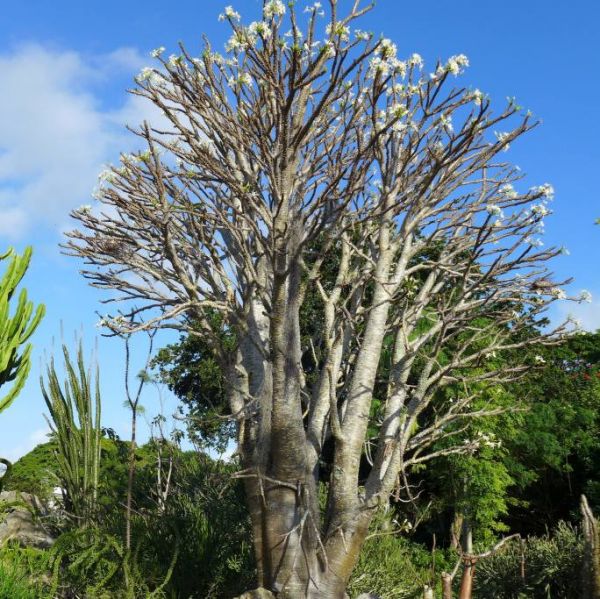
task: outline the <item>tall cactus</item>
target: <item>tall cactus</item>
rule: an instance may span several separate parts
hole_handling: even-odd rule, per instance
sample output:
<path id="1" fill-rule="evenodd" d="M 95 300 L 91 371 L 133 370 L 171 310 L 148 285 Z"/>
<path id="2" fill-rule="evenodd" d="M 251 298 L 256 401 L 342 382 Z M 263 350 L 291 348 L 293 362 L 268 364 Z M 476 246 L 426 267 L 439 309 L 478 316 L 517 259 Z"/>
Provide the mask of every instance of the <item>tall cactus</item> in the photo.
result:
<path id="1" fill-rule="evenodd" d="M 40 381 L 43 396 L 50 414 L 49 424 L 54 434 L 57 445 L 56 456 L 59 477 L 64 490 L 66 508 L 80 524 L 85 525 L 93 518 L 97 501 L 98 478 L 101 449 L 101 406 L 98 371 L 96 368 L 95 383 L 90 372 L 85 369 L 82 346 L 80 342 L 77 354 L 77 364 L 73 363 L 67 348 L 63 344 L 63 351 L 67 378 L 62 386 L 58 377 L 53 358 L 49 363 L 46 374 L 46 383 L 41 376 Z"/>
<path id="2" fill-rule="evenodd" d="M 17 287 L 25 275 L 30 262 L 32 251 L 31 247 L 27 247 L 21 257 L 11 248 L 4 254 L 0 256 L 0 261 L 9 259 L 8 267 L 0 280 L 0 387 L 12 382 L 12 387 L 4 396 L 0 396 L 0 412 L 9 407 L 21 390 L 29 373 L 30 365 L 31 344 L 27 342 L 38 325 L 45 312 L 44 306 L 40 305 L 34 310 L 33 302 L 28 300 L 26 290 L 22 289 L 18 296 L 14 314 L 10 315 L 10 304 Z M 23 345 L 23 351 L 19 353 Z"/>

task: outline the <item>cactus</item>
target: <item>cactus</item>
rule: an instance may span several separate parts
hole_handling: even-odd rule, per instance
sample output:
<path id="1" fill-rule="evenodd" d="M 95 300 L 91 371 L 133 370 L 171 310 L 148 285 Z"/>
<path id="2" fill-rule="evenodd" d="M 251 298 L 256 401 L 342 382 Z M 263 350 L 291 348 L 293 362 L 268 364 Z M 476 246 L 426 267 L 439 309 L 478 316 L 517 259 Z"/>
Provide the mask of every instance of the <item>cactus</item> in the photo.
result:
<path id="1" fill-rule="evenodd" d="M 80 342 L 77 355 L 77 364 L 73 363 L 67 348 L 63 344 L 63 352 L 67 377 L 62 387 L 52 358 L 47 368 L 46 374 L 47 382 L 40 376 L 41 391 L 50 414 L 48 421 L 57 443 L 56 456 L 59 476 L 64 492 L 65 506 L 68 512 L 82 525 L 88 524 L 93 518 L 96 508 L 101 444 L 101 406 L 98 370 L 94 382 L 90 372 L 85 369 L 82 346 Z"/>
<path id="2" fill-rule="evenodd" d="M 10 390 L 0 400 L 0 412 L 9 407 L 21 390 L 29 373 L 30 365 L 31 344 L 27 342 L 38 325 L 45 312 L 44 306 L 40 305 L 34 310 L 34 304 L 27 299 L 27 291 L 23 288 L 18 296 L 14 315 L 10 316 L 10 302 L 29 265 L 32 252 L 31 247 L 27 247 L 22 256 L 17 255 L 12 248 L 0 256 L 0 260 L 9 260 L 8 268 L 0 280 L 0 388 L 8 383 L 12 383 Z M 18 350 L 25 345 L 20 354 Z"/>

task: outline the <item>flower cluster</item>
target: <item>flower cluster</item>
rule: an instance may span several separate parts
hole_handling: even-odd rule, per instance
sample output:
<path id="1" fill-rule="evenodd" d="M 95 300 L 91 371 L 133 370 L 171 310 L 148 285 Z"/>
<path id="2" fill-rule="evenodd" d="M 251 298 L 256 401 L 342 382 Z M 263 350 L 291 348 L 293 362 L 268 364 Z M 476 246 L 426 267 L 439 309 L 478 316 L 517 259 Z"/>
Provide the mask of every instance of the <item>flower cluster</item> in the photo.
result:
<path id="1" fill-rule="evenodd" d="M 503 218 L 503 212 L 501 208 L 498 205 L 494 204 L 488 203 L 485 208 L 489 215 L 496 216 Z"/>
<path id="2" fill-rule="evenodd" d="M 479 431 L 477 433 L 477 437 L 476 441 L 478 445 L 482 445 L 491 448 L 498 448 L 502 445 L 500 440 L 495 441 L 495 434 L 491 432 L 490 433 L 486 433 Z"/>
<path id="3" fill-rule="evenodd" d="M 549 199 L 552 200 L 554 196 L 554 189 L 552 185 L 548 183 L 544 184 L 530 189 L 533 194 L 540 195 Z"/>
<path id="4" fill-rule="evenodd" d="M 341 40 L 346 42 L 349 41 L 350 33 L 349 28 L 341 23 L 335 23 L 333 27 L 330 22 L 326 27 L 326 34 L 331 37 L 334 36 L 339 37 Z"/>
<path id="5" fill-rule="evenodd" d="M 324 11 L 322 10 L 322 6 L 321 2 L 315 2 L 310 6 L 305 7 L 304 12 L 306 13 L 310 13 L 314 12 L 318 15 L 320 16 L 324 16 Z"/>
<path id="6" fill-rule="evenodd" d="M 475 105 L 480 106 L 485 96 L 484 95 L 479 89 L 474 90 L 468 94 L 467 98 L 472 101 L 473 101 Z"/>
<path id="7" fill-rule="evenodd" d="M 271 0 L 265 4 L 263 12 L 264 18 L 269 19 L 278 16 L 283 16 L 286 11 L 286 7 L 281 0 Z"/>
<path id="8" fill-rule="evenodd" d="M 219 21 L 224 21 L 225 19 L 234 20 L 239 22 L 242 16 L 238 12 L 234 10 L 232 6 L 226 6 L 223 13 L 218 16 Z"/>
<path id="9" fill-rule="evenodd" d="M 592 299 L 592 295 L 588 290 L 585 289 L 581 290 L 578 299 L 578 301 L 582 302 L 591 303 L 593 298 Z"/>
<path id="10" fill-rule="evenodd" d="M 509 199 L 514 199 L 518 197 L 518 193 L 510 183 L 506 183 L 500 187 L 499 192 L 500 193 L 504 196 Z"/>
<path id="11" fill-rule="evenodd" d="M 510 138 L 510 133 L 504 132 L 494 132 L 494 134 L 499 142 L 502 144 L 505 144 L 503 148 L 504 151 L 508 151 L 510 144 L 506 142 L 508 141 L 506 140 Z"/>
<path id="12" fill-rule="evenodd" d="M 536 215 L 540 217 L 544 217 L 551 213 L 549 209 L 543 204 L 536 204 L 531 207 L 531 212 Z"/>

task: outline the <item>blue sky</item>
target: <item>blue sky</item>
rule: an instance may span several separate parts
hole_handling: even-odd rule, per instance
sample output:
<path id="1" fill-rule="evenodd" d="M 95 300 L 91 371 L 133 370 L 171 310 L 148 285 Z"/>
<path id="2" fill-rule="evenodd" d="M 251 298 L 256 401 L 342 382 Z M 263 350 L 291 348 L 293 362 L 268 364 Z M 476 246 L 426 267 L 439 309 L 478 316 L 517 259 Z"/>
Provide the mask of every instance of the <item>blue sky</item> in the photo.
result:
<path id="1" fill-rule="evenodd" d="M 222 49 L 229 30 L 216 19 L 226 2 L 210 0 L 181 0 L 175 4 L 154 0 L 114 1 L 31 0 L 4 4 L 0 29 L 0 247 L 34 245 L 34 259 L 25 282 L 32 298 L 47 304 L 47 315 L 36 334 L 32 371 L 28 384 L 13 406 L 0 417 L 0 455 L 14 459 L 44 439 L 46 428 L 38 380 L 45 356 L 60 347 L 61 329 L 70 346 L 76 333 L 82 336 L 90 352 L 95 343 L 97 312 L 104 313 L 99 292 L 88 287 L 78 274 L 78 262 L 59 253 L 58 245 L 63 230 L 70 228 L 68 209 L 91 202 L 90 195 L 102 166 L 134 147 L 135 141 L 122 126 L 153 117 L 152 109 L 126 93 L 139 69 L 150 63 L 149 52 L 158 45 L 176 53 L 178 40 L 195 53 L 204 32 L 217 49 Z M 555 318 L 574 313 L 590 331 L 600 327 L 600 228 L 592 223 L 600 216 L 600 193 L 597 178 L 600 173 L 600 121 L 598 117 L 600 40 L 597 33 L 600 5 L 596 0 L 575 0 L 567 6 L 561 2 L 510 0 L 499 2 L 429 0 L 428 4 L 381 0 L 362 23 L 362 29 L 384 34 L 397 43 L 400 57 L 419 52 L 431 68 L 436 59 L 464 52 L 472 64 L 463 77 L 464 84 L 481 89 L 499 104 L 511 95 L 543 121 L 541 126 L 511 148 L 507 157 L 527 173 L 526 184 L 552 183 L 556 190 L 553 216 L 547 219 L 546 243 L 566 246 L 571 254 L 555 260 L 558 277 L 574 276 L 573 293 L 585 287 L 595 295 L 593 303 L 558 307 Z M 123 348 L 119 340 L 99 338 L 98 347 L 104 402 L 104 424 L 126 435 L 127 413 L 123 406 Z M 250 21 L 260 13 L 260 0 L 231 2 Z M 144 399 L 149 415 L 158 411 L 157 394 L 150 390 Z M 138 343 L 132 359 L 134 372 L 143 366 L 143 343 Z M 166 397 L 166 413 L 174 411 L 175 399 Z M 164 334 L 158 344 L 170 339 Z"/>

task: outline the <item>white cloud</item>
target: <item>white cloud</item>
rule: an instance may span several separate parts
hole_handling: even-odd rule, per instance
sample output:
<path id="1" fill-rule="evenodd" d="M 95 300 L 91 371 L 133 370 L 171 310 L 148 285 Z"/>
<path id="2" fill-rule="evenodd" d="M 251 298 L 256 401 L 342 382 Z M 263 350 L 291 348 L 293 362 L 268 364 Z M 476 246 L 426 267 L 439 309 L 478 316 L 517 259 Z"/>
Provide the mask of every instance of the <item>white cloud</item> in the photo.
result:
<path id="1" fill-rule="evenodd" d="M 48 433 L 50 432 L 48 428 L 41 429 L 37 429 L 30 434 L 23 442 L 7 450 L 3 450 L 1 456 L 12 462 L 16 461 L 21 457 L 28 453 L 38 445 L 48 441 Z"/>
<path id="2" fill-rule="evenodd" d="M 143 59 L 134 48 L 120 48 L 109 54 L 85 59 L 75 52 L 51 50 L 37 45 L 27 45 L 7 55 L 0 55 L 0 79 L 3 89 L 0 97 L 0 235 L 12 240 L 21 239 L 41 224 L 57 229 L 65 224 L 69 210 L 90 201 L 90 195 L 103 164 L 115 159 L 120 150 L 127 150 L 136 142 L 123 128 L 124 121 L 133 125 L 156 114 L 139 98 L 124 95 L 120 108 L 104 108 L 99 97 L 93 91 L 95 86 L 117 72 L 137 73 Z"/>

